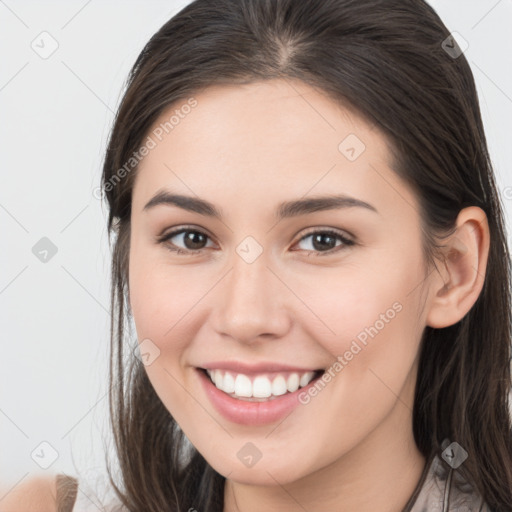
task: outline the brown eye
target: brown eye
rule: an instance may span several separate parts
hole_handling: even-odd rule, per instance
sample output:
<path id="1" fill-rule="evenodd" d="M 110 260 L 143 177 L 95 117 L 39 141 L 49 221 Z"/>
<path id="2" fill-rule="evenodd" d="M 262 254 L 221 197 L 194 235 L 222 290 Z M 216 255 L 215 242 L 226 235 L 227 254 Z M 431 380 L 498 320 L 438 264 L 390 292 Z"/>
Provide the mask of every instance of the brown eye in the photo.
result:
<path id="1" fill-rule="evenodd" d="M 298 243 L 311 238 L 310 248 L 303 249 L 310 253 L 318 256 L 322 256 L 326 253 L 331 254 L 340 250 L 348 246 L 353 246 L 355 242 L 339 232 L 331 230 L 319 230 L 308 233 L 300 239 Z M 341 241 L 342 242 L 337 244 L 337 241 Z"/>
<path id="2" fill-rule="evenodd" d="M 191 255 L 196 255 L 202 252 L 207 246 L 205 245 L 210 237 L 205 233 L 192 227 L 183 227 L 167 234 L 160 238 L 159 242 L 165 244 L 168 249 L 178 254 Z M 355 245 L 355 242 L 339 232 L 332 230 L 316 230 L 308 233 L 299 240 L 298 244 L 308 239 L 311 239 L 310 248 L 301 248 L 308 253 L 320 256 L 334 253 L 350 246 Z M 175 241 L 170 240 L 175 239 Z"/>
<path id="3" fill-rule="evenodd" d="M 180 254 L 186 253 L 197 254 L 203 250 L 209 237 L 201 231 L 190 228 L 181 228 L 165 235 L 159 239 L 159 243 L 164 243 L 169 249 Z M 171 242 L 171 239 L 176 239 L 176 242 Z M 180 247 L 181 244 L 184 247 Z"/>

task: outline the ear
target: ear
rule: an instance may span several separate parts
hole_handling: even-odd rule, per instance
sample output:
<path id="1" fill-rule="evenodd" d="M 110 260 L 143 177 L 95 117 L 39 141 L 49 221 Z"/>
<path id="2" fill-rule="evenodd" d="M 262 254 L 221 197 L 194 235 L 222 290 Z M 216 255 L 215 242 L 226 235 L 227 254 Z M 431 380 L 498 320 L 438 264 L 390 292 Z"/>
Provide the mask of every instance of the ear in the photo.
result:
<path id="1" fill-rule="evenodd" d="M 443 242 L 443 252 L 444 260 L 440 262 L 442 269 L 438 266 L 439 274 L 433 280 L 431 291 L 430 306 L 426 321 L 427 325 L 436 328 L 443 328 L 454 324 L 461 320 L 475 303 L 483 287 L 486 271 L 490 241 L 489 227 L 485 212 L 481 208 L 472 206 L 460 211 L 456 223 L 456 230 L 448 239 Z"/>

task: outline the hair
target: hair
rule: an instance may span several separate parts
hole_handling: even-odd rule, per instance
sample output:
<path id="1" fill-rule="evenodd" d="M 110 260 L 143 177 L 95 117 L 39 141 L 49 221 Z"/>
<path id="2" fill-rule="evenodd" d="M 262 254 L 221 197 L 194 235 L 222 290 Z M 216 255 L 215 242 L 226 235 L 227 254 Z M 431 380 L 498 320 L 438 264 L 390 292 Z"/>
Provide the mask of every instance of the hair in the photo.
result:
<path id="1" fill-rule="evenodd" d="M 56 494 L 56 506 L 57 504 L 56 512 L 72 512 L 73 506 L 76 500 L 77 496 L 79 482 L 76 478 L 63 474 L 59 474 L 55 476 Z"/>
<path id="2" fill-rule="evenodd" d="M 483 289 L 469 312 L 458 323 L 442 329 L 426 326 L 420 344 L 412 428 L 417 447 L 426 458 L 440 451 L 444 439 L 458 442 L 470 455 L 459 469 L 469 478 L 490 507 L 495 511 L 510 510 L 512 502 L 512 434 L 509 407 L 511 344 L 510 256 L 506 238 L 503 211 L 493 174 L 473 76 L 465 56 L 450 54 L 442 46 L 450 33 L 436 13 L 424 0 L 198 0 L 187 5 L 158 30 L 144 47 L 133 66 L 109 138 L 103 167 L 102 190 L 108 202 L 108 234 L 112 249 L 110 395 L 110 415 L 122 483 L 116 483 L 109 469 L 109 478 L 124 506 L 130 511 L 197 510 L 222 511 L 225 478 L 214 470 L 189 442 L 155 392 L 139 359 L 132 355 L 133 344 L 126 346 L 127 322 L 130 317 L 128 278 L 132 189 L 138 166 L 123 174 L 118 172 L 141 147 L 148 132 L 163 111 L 214 85 L 238 85 L 273 79 L 300 80 L 357 113 L 385 136 L 393 159 L 393 170 L 413 189 L 420 205 L 426 267 L 433 265 L 443 239 L 454 232 L 458 213 L 466 206 L 479 206 L 487 216 L 490 232 L 490 247 Z"/>

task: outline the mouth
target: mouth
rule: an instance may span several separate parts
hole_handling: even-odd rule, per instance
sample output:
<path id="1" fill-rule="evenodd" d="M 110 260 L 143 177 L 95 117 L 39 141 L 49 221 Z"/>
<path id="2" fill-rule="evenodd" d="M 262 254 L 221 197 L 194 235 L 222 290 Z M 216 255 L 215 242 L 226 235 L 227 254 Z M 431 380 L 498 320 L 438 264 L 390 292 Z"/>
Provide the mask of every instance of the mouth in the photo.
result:
<path id="1" fill-rule="evenodd" d="M 305 371 L 300 372 L 296 371 L 264 372 L 255 374 L 246 374 L 238 372 L 221 369 L 212 369 L 198 368 L 210 381 L 217 389 L 234 399 L 246 402 L 267 402 L 275 400 L 291 394 L 311 384 L 322 376 L 325 371 L 324 369 Z"/>

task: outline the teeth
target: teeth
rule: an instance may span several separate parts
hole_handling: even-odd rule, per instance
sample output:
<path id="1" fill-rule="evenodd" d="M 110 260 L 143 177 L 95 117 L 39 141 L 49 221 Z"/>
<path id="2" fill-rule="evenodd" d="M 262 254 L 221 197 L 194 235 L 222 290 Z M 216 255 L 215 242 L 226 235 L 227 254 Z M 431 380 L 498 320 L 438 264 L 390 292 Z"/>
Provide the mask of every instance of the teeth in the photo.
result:
<path id="1" fill-rule="evenodd" d="M 247 375 L 241 374 L 232 375 L 232 373 L 216 369 L 214 370 L 207 370 L 207 373 L 214 384 L 220 390 L 237 398 L 259 399 L 272 398 L 294 391 L 309 384 L 315 375 L 313 371 L 306 372 L 300 375 L 296 372 L 286 375 L 280 374 L 271 379 L 264 375 L 258 375 L 252 381 Z"/>
<path id="2" fill-rule="evenodd" d="M 268 378 L 261 376 L 257 376 L 252 385 L 252 396 L 260 398 L 267 398 L 271 395 L 272 389 L 272 384 Z"/>
<path id="3" fill-rule="evenodd" d="M 315 374 L 315 372 L 307 372 L 301 376 L 299 383 L 299 386 L 302 387 L 306 386 L 313 378 Z"/>
<path id="4" fill-rule="evenodd" d="M 287 384 L 287 388 L 289 392 L 293 392 L 296 391 L 299 387 L 299 376 L 297 373 L 293 373 L 288 377 Z"/>
<path id="5" fill-rule="evenodd" d="M 235 380 L 235 388 L 234 392 L 237 396 L 244 397 L 252 397 L 252 385 L 250 380 L 247 376 L 242 374 L 238 374 Z M 220 373 L 217 369 L 217 377 Z"/>
<path id="6" fill-rule="evenodd" d="M 272 383 L 272 394 L 276 396 L 284 395 L 287 391 L 286 381 L 284 377 L 281 375 L 277 375 L 279 376 L 275 377 Z"/>
<path id="7" fill-rule="evenodd" d="M 233 376 L 228 372 L 226 372 L 224 376 L 222 390 L 223 391 L 227 393 L 234 393 L 236 388 L 235 387 L 235 380 Z"/>
<path id="8" fill-rule="evenodd" d="M 221 388 L 223 387 L 223 377 L 221 373 L 220 372 L 216 372 L 214 376 L 214 382 L 216 386 L 216 387 Z"/>

